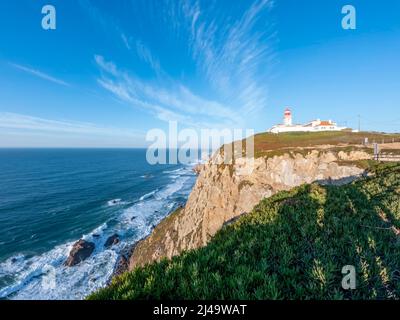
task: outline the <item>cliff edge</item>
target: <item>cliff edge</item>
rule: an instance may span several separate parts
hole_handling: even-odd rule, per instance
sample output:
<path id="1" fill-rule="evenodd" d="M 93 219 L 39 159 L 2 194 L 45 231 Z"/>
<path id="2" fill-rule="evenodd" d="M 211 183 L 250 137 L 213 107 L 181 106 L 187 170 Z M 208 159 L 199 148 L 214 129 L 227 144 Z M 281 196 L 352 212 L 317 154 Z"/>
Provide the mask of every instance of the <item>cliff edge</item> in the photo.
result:
<path id="1" fill-rule="evenodd" d="M 361 166 L 356 165 L 356 161 L 372 159 L 371 152 L 356 150 L 349 151 L 334 150 L 324 147 L 315 149 L 285 151 L 280 155 L 264 155 L 255 159 L 252 172 L 246 172 L 248 167 L 245 158 L 237 159 L 233 165 L 219 165 L 219 153 L 201 167 L 198 178 L 185 207 L 171 214 L 154 229 L 151 235 L 138 243 L 129 260 L 129 270 L 165 258 L 170 258 L 179 254 L 184 251 L 198 248 L 206 245 L 215 234 L 221 229 L 224 224 L 229 224 L 240 216 L 249 212 L 263 199 L 271 196 L 281 191 L 288 190 L 306 183 L 318 182 L 322 184 L 341 184 L 349 182 L 364 174 L 365 170 Z"/>
<path id="2" fill-rule="evenodd" d="M 114 279 L 109 286 L 91 295 L 89 299 L 166 300 L 376 300 L 387 299 L 398 300 L 400 296 L 399 272 L 400 268 L 400 163 L 380 164 L 369 162 L 368 176 L 341 186 L 313 184 L 305 184 L 287 191 L 282 191 L 259 202 L 253 210 L 230 224 L 221 228 L 205 247 L 185 252 L 178 256 L 137 268 Z M 354 266 L 356 290 L 347 290 L 343 285 L 344 276 L 342 272 L 344 266 Z"/>

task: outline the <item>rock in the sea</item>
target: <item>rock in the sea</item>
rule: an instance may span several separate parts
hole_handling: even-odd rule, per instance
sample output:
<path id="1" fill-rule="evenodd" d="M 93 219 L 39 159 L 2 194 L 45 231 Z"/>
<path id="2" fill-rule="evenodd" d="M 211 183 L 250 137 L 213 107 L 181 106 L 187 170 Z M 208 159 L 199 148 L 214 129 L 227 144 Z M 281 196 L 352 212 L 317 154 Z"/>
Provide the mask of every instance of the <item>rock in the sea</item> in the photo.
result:
<path id="1" fill-rule="evenodd" d="M 127 271 L 129 266 L 129 262 L 128 258 L 123 255 L 121 255 L 118 259 L 116 265 L 113 275 L 116 276 L 121 274 Z"/>
<path id="2" fill-rule="evenodd" d="M 86 259 L 91 255 L 95 248 L 95 244 L 91 242 L 86 241 L 82 239 L 78 240 L 73 246 L 72 250 L 71 250 L 68 258 L 65 262 L 64 265 L 70 267 L 78 264 Z"/>
<path id="3" fill-rule="evenodd" d="M 106 241 L 104 245 L 105 248 L 108 248 L 119 243 L 120 239 L 119 241 L 119 235 L 117 234 L 113 234 L 113 235 L 109 237 Z"/>

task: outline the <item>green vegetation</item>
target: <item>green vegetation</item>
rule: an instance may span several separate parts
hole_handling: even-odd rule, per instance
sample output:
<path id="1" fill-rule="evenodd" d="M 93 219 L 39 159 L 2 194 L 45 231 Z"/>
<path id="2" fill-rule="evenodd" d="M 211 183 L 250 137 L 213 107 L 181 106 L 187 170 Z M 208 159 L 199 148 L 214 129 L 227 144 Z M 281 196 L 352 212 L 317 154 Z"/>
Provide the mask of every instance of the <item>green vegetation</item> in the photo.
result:
<path id="1" fill-rule="evenodd" d="M 283 192 L 262 201 L 248 214 L 222 229 L 206 247 L 185 253 L 178 257 L 138 268 L 114 279 L 110 286 L 91 295 L 89 299 L 395 299 L 400 297 L 400 163 L 374 166 L 372 176 L 342 187 L 311 185 L 304 185 L 287 192 Z M 341 271 L 344 265 L 354 265 L 357 272 L 357 289 L 348 291 L 341 289 L 342 276 Z"/>
<path id="2" fill-rule="evenodd" d="M 398 143 L 400 140 L 400 134 L 388 134 L 369 132 L 361 132 L 357 133 L 344 131 L 331 132 L 328 131 L 324 132 L 294 132 L 278 134 L 264 133 L 255 135 L 255 149 L 274 150 L 284 148 L 310 147 L 318 145 L 323 145 L 358 144 L 360 145 L 364 143 L 365 138 L 368 138 L 370 144 L 374 142 L 380 143 L 384 142 L 388 143 L 393 141 L 394 138 Z"/>
<path id="3" fill-rule="evenodd" d="M 400 142 L 400 134 L 387 134 L 368 132 L 355 133 L 346 131 L 341 131 L 339 132 L 318 132 L 314 133 L 310 132 L 297 132 L 277 134 L 265 133 L 255 135 L 254 145 L 255 147 L 255 157 L 281 155 L 287 152 L 287 150 L 296 149 L 296 152 L 302 152 L 307 153 L 309 150 L 303 148 L 308 148 L 325 145 L 336 146 L 336 148 L 347 152 L 355 149 L 347 146 L 352 145 L 362 145 L 367 137 L 370 144 L 374 142 L 380 143 L 384 142 L 388 143 L 394 141 Z"/>
<path id="4" fill-rule="evenodd" d="M 361 150 L 373 154 L 373 143 L 375 142 L 379 144 L 383 143 L 400 142 L 400 134 L 391 134 L 371 132 L 358 132 L 342 131 L 332 132 L 326 131 L 324 132 L 291 132 L 278 134 L 266 133 L 262 133 L 254 135 L 254 142 L 255 158 L 266 157 L 280 156 L 286 153 L 291 152 L 299 153 L 306 155 L 311 149 L 315 150 L 329 145 L 329 151 L 342 151 L 347 152 L 355 150 Z M 242 140 L 242 154 L 246 149 L 246 140 Z M 368 138 L 369 146 L 364 146 L 365 138 Z M 233 156 L 234 159 L 243 155 L 239 153 Z M 224 145 L 220 149 L 221 154 L 224 155 Z M 391 151 L 398 154 L 398 149 L 390 150 Z"/>

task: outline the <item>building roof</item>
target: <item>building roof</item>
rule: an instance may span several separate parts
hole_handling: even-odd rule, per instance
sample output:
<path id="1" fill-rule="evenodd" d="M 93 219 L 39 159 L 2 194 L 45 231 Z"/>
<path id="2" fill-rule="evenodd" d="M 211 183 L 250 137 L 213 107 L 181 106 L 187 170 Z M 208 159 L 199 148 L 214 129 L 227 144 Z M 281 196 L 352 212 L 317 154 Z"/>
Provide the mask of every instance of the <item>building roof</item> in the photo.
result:
<path id="1" fill-rule="evenodd" d="M 322 126 L 329 126 L 334 124 L 330 121 L 321 121 L 319 125 Z"/>

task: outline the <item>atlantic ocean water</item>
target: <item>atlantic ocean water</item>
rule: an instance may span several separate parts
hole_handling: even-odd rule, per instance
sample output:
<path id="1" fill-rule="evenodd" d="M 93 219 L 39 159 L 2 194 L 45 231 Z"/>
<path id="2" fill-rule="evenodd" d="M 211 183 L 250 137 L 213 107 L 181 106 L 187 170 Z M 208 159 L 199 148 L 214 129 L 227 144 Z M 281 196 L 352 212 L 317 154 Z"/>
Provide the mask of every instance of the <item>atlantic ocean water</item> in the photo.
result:
<path id="1" fill-rule="evenodd" d="M 113 273 L 117 259 L 122 252 L 150 233 L 159 222 L 177 207 L 184 204 L 195 182 L 195 176 L 191 165 L 150 165 L 146 160 L 146 150 L 142 149 L 0 149 L 0 299 L 82 299 L 95 290 L 106 285 Z M 81 238 L 95 243 L 95 250 L 88 259 L 73 267 L 63 266 L 74 243 Z M 105 240 L 113 234 L 118 234 L 121 242 L 109 248 L 104 247 Z"/>

